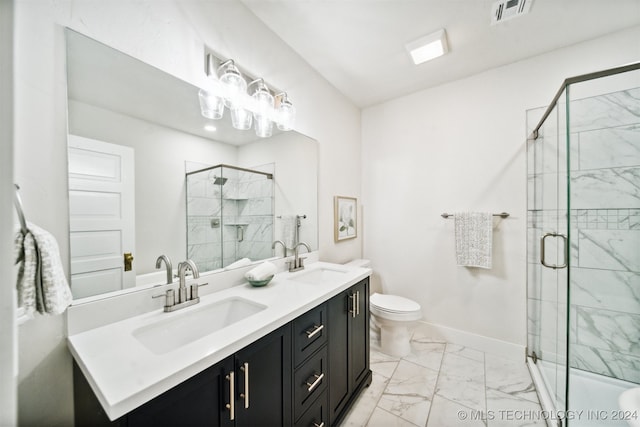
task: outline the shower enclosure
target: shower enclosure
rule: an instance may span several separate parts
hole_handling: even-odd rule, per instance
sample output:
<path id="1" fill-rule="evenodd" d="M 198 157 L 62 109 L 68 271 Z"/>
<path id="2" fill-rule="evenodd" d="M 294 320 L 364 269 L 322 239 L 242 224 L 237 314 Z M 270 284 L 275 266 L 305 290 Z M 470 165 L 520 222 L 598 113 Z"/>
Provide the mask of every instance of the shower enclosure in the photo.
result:
<path id="1" fill-rule="evenodd" d="M 618 413 L 617 400 L 619 393 L 640 383 L 640 62 L 627 66 L 567 79 L 548 108 L 527 111 L 527 122 L 531 135 L 527 142 L 528 178 L 528 293 L 528 363 L 544 408 L 554 412 L 551 425 L 568 426 L 625 426 Z"/>
<path id="2" fill-rule="evenodd" d="M 260 171 L 221 164 L 186 173 L 187 235 L 187 258 L 192 259 L 202 272 L 225 267 L 242 258 L 253 260 L 265 259 L 272 256 L 272 243 L 274 239 L 274 205 L 273 164 L 262 167 Z"/>

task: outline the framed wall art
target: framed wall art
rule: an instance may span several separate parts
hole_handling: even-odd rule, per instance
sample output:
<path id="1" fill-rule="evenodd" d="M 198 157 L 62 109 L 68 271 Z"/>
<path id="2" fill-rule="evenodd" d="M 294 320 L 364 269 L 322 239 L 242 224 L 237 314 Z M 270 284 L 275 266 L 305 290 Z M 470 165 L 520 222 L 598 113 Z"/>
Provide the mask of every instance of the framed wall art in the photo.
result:
<path id="1" fill-rule="evenodd" d="M 352 197 L 334 196 L 334 239 L 337 242 L 357 237 L 357 199 Z"/>

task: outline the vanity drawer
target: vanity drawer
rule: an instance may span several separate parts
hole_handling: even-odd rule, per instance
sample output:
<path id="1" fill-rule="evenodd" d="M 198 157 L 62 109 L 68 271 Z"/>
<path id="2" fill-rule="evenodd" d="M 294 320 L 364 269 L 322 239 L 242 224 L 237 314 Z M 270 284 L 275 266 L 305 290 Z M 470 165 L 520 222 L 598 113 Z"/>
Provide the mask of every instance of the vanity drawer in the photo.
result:
<path id="1" fill-rule="evenodd" d="M 304 314 L 295 320 L 293 325 L 294 343 L 294 366 L 298 366 L 318 349 L 327 342 L 326 315 L 326 305 L 322 304 Z"/>
<path id="2" fill-rule="evenodd" d="M 328 394 L 326 389 L 321 394 L 310 406 L 306 411 L 295 423 L 295 427 L 328 427 Z"/>
<path id="3" fill-rule="evenodd" d="M 327 369 L 328 358 L 327 355 L 327 347 L 325 346 L 294 372 L 294 420 L 299 417 L 313 404 L 317 397 L 324 393 L 328 382 Z"/>

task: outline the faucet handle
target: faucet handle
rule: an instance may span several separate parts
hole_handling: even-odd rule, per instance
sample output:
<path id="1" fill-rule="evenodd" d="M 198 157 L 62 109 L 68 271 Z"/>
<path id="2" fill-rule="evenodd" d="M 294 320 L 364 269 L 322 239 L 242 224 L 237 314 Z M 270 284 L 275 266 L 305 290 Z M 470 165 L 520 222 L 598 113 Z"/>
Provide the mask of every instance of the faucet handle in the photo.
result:
<path id="1" fill-rule="evenodd" d="M 169 289 L 163 294 L 153 295 L 152 298 L 166 297 L 165 304 L 165 308 L 174 306 L 175 304 L 175 292 L 173 289 Z"/>
<path id="2" fill-rule="evenodd" d="M 191 300 L 195 299 L 199 297 L 198 292 L 199 287 L 208 285 L 208 283 L 199 284 L 195 283 L 194 283 L 190 285 L 191 296 Z"/>

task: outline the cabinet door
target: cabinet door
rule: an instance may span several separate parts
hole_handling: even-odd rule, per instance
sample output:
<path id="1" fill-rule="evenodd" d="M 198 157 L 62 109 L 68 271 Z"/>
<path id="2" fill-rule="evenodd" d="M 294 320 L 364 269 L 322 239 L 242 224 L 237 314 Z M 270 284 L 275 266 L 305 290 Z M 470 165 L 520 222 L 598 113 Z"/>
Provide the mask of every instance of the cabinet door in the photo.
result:
<path id="1" fill-rule="evenodd" d="M 361 382 L 368 373 L 369 369 L 369 354 L 370 342 L 369 338 L 370 334 L 369 323 L 369 303 L 368 278 L 351 288 L 351 293 L 355 295 L 356 313 L 355 317 L 350 317 L 350 356 L 350 389 L 353 391 L 357 385 Z"/>
<path id="2" fill-rule="evenodd" d="M 342 414 L 352 398 L 353 394 L 361 383 L 369 374 L 369 312 L 368 279 L 365 279 L 344 292 L 329 300 L 327 305 L 329 329 L 329 414 L 330 424 L 334 425 Z"/>
<path id="3" fill-rule="evenodd" d="M 337 295 L 330 300 L 327 305 L 329 332 L 328 337 L 329 363 L 328 367 L 329 373 L 329 417 L 331 425 L 333 425 L 333 421 L 347 403 L 349 396 L 349 337 L 348 328 L 351 304 L 350 289 Z"/>
<path id="4" fill-rule="evenodd" d="M 233 366 L 233 358 L 229 357 L 216 365 L 191 378 L 136 409 L 127 415 L 128 427 L 151 426 L 228 426 L 228 411 L 225 407 L 225 402 L 229 403 L 228 396 L 228 382 L 225 378 Z"/>
<path id="5" fill-rule="evenodd" d="M 288 426 L 292 424 L 292 392 L 291 375 L 292 369 L 291 346 L 291 330 L 288 324 L 236 353 L 235 361 L 236 367 L 236 391 L 235 412 L 236 426 Z"/>

